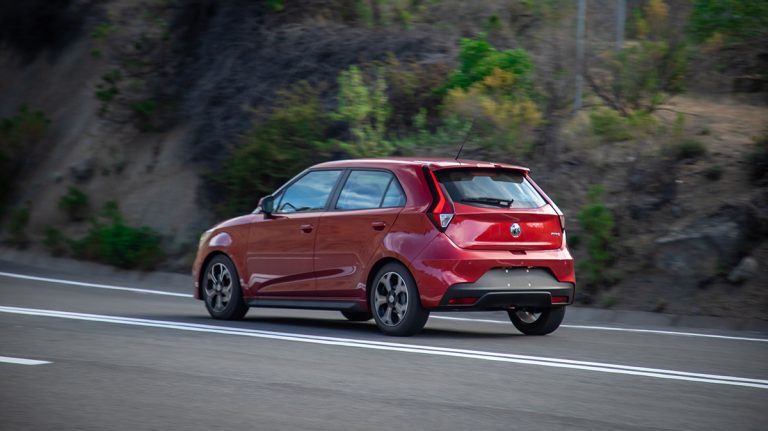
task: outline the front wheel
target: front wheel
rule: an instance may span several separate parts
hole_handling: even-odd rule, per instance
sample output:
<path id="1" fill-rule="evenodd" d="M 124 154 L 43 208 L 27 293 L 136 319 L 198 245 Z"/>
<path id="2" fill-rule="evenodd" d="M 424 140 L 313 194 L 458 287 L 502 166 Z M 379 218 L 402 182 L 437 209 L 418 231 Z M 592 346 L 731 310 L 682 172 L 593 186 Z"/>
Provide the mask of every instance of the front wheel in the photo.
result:
<path id="1" fill-rule="evenodd" d="M 514 310 L 508 310 L 508 314 L 512 322 L 517 329 L 524 334 L 529 335 L 546 335 L 556 330 L 560 325 L 564 317 L 565 311 L 565 307 L 554 307 L 543 309 L 528 309 L 526 308 Z"/>
<path id="2" fill-rule="evenodd" d="M 206 308 L 212 317 L 223 320 L 239 320 L 248 312 L 248 306 L 244 301 L 236 268 L 229 258 L 223 255 L 216 255 L 206 266 L 203 282 L 202 294 Z"/>
<path id="3" fill-rule="evenodd" d="M 385 334 L 395 336 L 410 336 L 420 331 L 424 326 L 429 316 L 429 311 L 422 307 L 418 290 L 415 281 L 409 271 L 402 265 L 398 263 L 390 263 L 383 266 L 374 277 L 370 292 L 370 307 L 378 328 Z"/>

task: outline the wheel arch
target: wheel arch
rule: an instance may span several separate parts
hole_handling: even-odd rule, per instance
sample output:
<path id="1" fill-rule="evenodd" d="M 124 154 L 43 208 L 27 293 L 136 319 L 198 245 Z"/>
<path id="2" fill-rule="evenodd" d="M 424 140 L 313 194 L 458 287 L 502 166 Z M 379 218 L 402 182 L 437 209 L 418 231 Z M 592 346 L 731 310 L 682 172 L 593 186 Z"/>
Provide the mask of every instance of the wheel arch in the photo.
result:
<path id="1" fill-rule="evenodd" d="M 402 265 L 410 274 L 415 282 L 416 279 L 410 266 L 403 260 L 390 256 L 384 256 L 375 262 L 371 267 L 366 278 L 366 304 L 370 309 L 370 295 L 375 276 L 381 268 L 389 263 L 396 263 Z M 420 292 L 417 281 L 415 285 L 416 290 Z M 419 294 L 419 300 L 421 303 L 421 298 Z"/>

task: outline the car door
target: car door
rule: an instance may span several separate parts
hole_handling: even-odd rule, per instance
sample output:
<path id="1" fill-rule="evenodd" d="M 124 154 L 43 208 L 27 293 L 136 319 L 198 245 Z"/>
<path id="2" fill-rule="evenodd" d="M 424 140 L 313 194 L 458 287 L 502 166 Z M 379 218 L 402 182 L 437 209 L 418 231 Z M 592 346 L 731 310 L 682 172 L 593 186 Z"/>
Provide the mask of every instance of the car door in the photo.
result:
<path id="1" fill-rule="evenodd" d="M 391 172 L 384 170 L 355 169 L 349 172 L 331 208 L 320 217 L 315 247 L 315 269 L 317 276 L 316 286 L 318 297 L 343 299 L 347 298 L 365 299 L 365 281 L 362 277 L 373 254 L 391 227 L 405 203 L 405 195 L 397 179 Z"/>
<path id="2" fill-rule="evenodd" d="M 343 170 L 317 170 L 308 172 L 284 188 L 275 198 L 274 212 L 262 221 L 252 225 L 249 234 L 247 265 L 250 276 L 248 281 L 249 291 L 257 296 L 282 297 L 314 297 L 315 287 L 313 254 L 317 231 L 319 214 L 325 210 L 330 196 L 341 176 Z"/>

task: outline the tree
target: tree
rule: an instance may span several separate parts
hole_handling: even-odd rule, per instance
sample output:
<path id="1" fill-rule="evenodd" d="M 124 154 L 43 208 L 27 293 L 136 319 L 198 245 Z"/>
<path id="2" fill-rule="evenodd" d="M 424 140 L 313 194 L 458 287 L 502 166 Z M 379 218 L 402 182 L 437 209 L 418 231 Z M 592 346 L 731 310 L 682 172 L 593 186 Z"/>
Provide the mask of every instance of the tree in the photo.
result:
<path id="1" fill-rule="evenodd" d="M 475 126 L 473 130 L 481 135 L 480 142 L 483 146 L 501 148 L 521 155 L 529 152 L 533 141 L 533 131 L 542 121 L 542 115 L 536 102 L 532 77 L 533 65 L 526 51 L 521 49 L 498 51 L 482 35 L 477 39 L 462 39 L 459 57 L 460 66 L 451 76 L 447 85 L 448 91 L 445 105 L 448 112 L 472 122 Z"/>
<path id="2" fill-rule="evenodd" d="M 370 85 L 365 82 L 361 70 L 356 66 L 351 66 L 348 70 L 340 73 L 338 81 L 339 85 L 339 96 L 337 110 L 331 114 L 331 119 L 344 122 L 348 124 L 350 135 L 350 142 L 336 141 L 339 148 L 348 154 L 355 157 L 366 157 L 385 156 L 391 154 L 395 149 L 394 144 L 386 138 L 387 124 L 391 111 L 386 92 L 387 86 L 381 68 L 377 71 L 375 79 Z"/>

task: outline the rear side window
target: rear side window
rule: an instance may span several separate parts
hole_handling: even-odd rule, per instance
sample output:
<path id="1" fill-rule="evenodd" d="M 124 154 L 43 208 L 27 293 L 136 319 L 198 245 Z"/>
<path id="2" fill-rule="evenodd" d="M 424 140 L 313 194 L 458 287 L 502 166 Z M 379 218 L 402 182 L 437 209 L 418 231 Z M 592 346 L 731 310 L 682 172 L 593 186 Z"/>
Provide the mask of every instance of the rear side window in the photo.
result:
<path id="1" fill-rule="evenodd" d="M 283 192 L 279 203 L 276 207 L 276 213 L 288 213 L 306 211 L 319 210 L 324 209 L 328 199 L 342 171 L 338 170 L 326 170 L 322 171 L 311 171 L 292 184 Z"/>
<path id="2" fill-rule="evenodd" d="M 515 171 L 495 169 L 449 169 L 435 172 L 437 178 L 454 202 L 480 207 L 493 208 L 539 208 L 547 203 L 536 190 L 526 179 L 523 174 Z"/>
<path id="3" fill-rule="evenodd" d="M 337 209 L 348 210 L 380 208 L 381 207 L 394 207 L 403 206 L 405 199 L 402 190 L 392 173 L 381 171 L 355 170 L 351 172 L 344 185 L 339 196 L 336 206 Z"/>
<path id="4" fill-rule="evenodd" d="M 382 207 L 399 207 L 404 206 L 406 200 L 405 195 L 398 181 L 393 178 L 385 195 L 382 203 Z"/>

